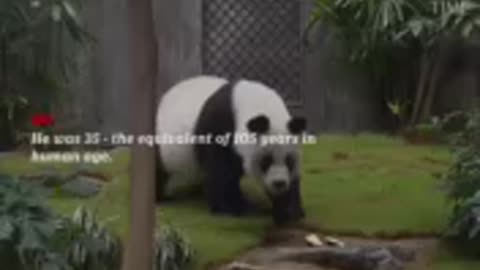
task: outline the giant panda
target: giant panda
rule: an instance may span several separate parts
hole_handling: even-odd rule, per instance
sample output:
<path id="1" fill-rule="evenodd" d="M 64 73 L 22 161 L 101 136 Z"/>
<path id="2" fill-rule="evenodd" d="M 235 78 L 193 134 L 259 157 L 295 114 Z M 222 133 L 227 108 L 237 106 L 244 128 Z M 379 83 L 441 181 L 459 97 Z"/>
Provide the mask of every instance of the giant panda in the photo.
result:
<path id="1" fill-rule="evenodd" d="M 161 200 L 167 183 L 172 181 L 193 180 L 201 180 L 204 185 L 209 209 L 214 214 L 235 216 L 245 214 L 247 203 L 241 191 L 240 180 L 246 175 L 257 179 L 272 202 L 272 215 L 276 224 L 298 221 L 305 216 L 300 191 L 300 168 L 298 143 L 294 141 L 278 143 L 274 140 L 263 141 L 259 138 L 270 138 L 277 135 L 299 137 L 306 129 L 306 120 L 302 117 L 292 117 L 282 99 L 276 91 L 259 82 L 245 79 L 233 81 L 214 76 L 201 75 L 181 81 L 168 90 L 163 96 L 158 106 L 155 131 L 157 136 L 196 135 L 211 135 L 210 140 L 202 143 L 168 143 L 158 144 L 157 158 L 158 156 L 157 174 L 159 178 L 157 185 L 157 200 Z M 235 142 L 235 134 L 250 134 L 255 140 Z M 232 134 L 229 138 L 228 144 L 217 143 L 214 136 Z"/>

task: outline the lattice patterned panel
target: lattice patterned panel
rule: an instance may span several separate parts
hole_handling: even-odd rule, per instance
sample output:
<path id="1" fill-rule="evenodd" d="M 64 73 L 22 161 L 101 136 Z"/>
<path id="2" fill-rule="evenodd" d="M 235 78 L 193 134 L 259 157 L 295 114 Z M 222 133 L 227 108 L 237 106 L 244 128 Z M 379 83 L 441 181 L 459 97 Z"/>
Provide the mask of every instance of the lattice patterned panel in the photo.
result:
<path id="1" fill-rule="evenodd" d="M 205 74 L 225 76 L 231 79 L 244 78 L 259 80 L 277 89 L 291 107 L 303 104 L 300 85 L 302 67 L 301 62 L 302 50 L 300 22 L 300 1 L 296 0 L 203 0 L 203 70 Z"/>

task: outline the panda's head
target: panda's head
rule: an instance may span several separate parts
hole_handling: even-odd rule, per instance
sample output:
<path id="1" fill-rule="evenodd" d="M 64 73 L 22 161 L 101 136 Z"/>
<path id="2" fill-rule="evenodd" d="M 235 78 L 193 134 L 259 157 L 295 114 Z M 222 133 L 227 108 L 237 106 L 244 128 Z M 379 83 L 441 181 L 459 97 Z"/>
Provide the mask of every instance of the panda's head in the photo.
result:
<path id="1" fill-rule="evenodd" d="M 253 117 L 247 121 L 247 128 L 249 132 L 256 134 L 257 142 L 250 151 L 251 157 L 247 162 L 250 162 L 249 167 L 250 174 L 260 180 L 264 188 L 269 195 L 275 197 L 280 196 L 289 191 L 294 181 L 298 181 L 300 172 L 299 161 L 298 143 L 300 136 L 306 129 L 306 120 L 301 117 L 292 117 L 283 123 L 285 127 L 279 129 L 278 126 L 272 126 L 270 119 L 266 116 L 261 114 Z"/>

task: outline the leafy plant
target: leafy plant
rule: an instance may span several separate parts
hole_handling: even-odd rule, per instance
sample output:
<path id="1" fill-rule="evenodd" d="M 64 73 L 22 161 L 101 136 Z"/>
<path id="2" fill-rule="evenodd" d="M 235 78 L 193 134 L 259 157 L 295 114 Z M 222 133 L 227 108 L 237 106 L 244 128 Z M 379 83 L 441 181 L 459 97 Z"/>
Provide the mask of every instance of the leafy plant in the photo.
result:
<path id="1" fill-rule="evenodd" d="M 384 99 L 389 100 L 407 97 L 413 101 L 409 121 L 410 127 L 429 118 L 431 113 L 431 109 L 437 86 L 447 54 L 450 39 L 465 41 L 480 27 L 480 2 L 471 0 L 316 0 L 309 25 L 306 30 L 307 34 L 316 26 L 321 23 L 327 25 L 345 48 L 345 54 L 350 62 L 369 72 L 374 88 L 384 95 Z M 402 74 L 403 78 L 398 80 L 403 83 L 401 90 L 394 87 L 400 83 L 391 82 L 395 79 L 392 74 Z M 410 89 L 415 89 L 412 94 Z"/>
<path id="2" fill-rule="evenodd" d="M 465 129 L 457 133 L 452 136 L 452 144 L 454 152 L 454 161 L 446 176 L 446 182 L 449 193 L 448 192 L 449 198 L 453 200 L 456 206 L 461 206 L 467 200 L 473 196 L 476 192 L 480 190 L 480 114 L 475 112 L 470 114 L 469 119 L 466 124 Z"/>
<path id="3" fill-rule="evenodd" d="M 53 269 L 64 270 L 113 270 L 120 269 L 122 256 L 122 249 L 120 240 L 106 229 L 107 222 L 98 222 L 95 214 L 82 207 L 78 208 L 70 219 L 54 214 L 46 204 L 46 192 L 39 186 L 28 184 L 24 181 L 5 175 L 0 175 L 0 265 L 10 270 L 49 270 Z M 160 231 L 155 243 L 155 256 L 154 267 L 158 270 L 184 270 L 191 266 L 194 254 L 190 243 L 175 229 L 170 226 L 166 226 Z"/>
<path id="4" fill-rule="evenodd" d="M 406 101 L 402 101 L 397 98 L 397 99 L 390 101 L 387 102 L 387 106 L 390 112 L 397 120 L 401 128 L 404 124 L 406 116 L 408 102 Z"/>
<path id="5" fill-rule="evenodd" d="M 454 204 L 453 212 L 447 233 L 447 237 L 453 240 L 464 250 L 475 255 L 480 255 L 478 247 L 480 246 L 480 114 L 476 112 L 466 114 L 468 121 L 464 121 L 465 117 L 457 114 L 458 121 L 462 125 L 464 125 L 464 129 L 452 136 L 452 144 L 454 151 L 454 161 L 447 174 L 445 180 L 449 198 Z"/>
<path id="6" fill-rule="evenodd" d="M 14 140 L 15 132 L 29 127 L 26 125 L 29 115 L 28 111 L 39 112 L 50 112 L 53 105 L 68 86 L 69 80 L 76 69 L 77 51 L 93 39 L 85 30 L 80 19 L 81 0 L 0 0 L 0 125 L 5 133 L 4 143 L 11 144 Z"/>
<path id="7" fill-rule="evenodd" d="M 48 270 L 52 269 L 67 270 L 106 269 L 110 270 L 119 269 L 121 259 L 120 250 L 120 241 L 95 220 L 95 215 L 80 207 L 71 219 L 55 215 L 46 205 L 42 190 L 35 186 L 26 184 L 19 180 L 6 176 L 0 176 L 0 262 L 5 269 L 18 270 Z"/>
<path id="8" fill-rule="evenodd" d="M 81 207 L 74 212 L 73 218 L 65 221 L 61 231 L 62 239 L 68 244 L 67 248 L 64 252 L 67 262 L 71 265 L 74 270 L 94 269 L 99 270 L 111 270 L 120 268 L 121 256 L 121 244 L 120 240 L 109 233 L 103 224 L 97 222 L 94 214 Z"/>
<path id="9" fill-rule="evenodd" d="M 169 226 L 162 229 L 156 242 L 155 247 L 155 270 L 186 270 L 191 264 L 194 253 L 192 248 L 189 242 L 176 230 Z"/>
<path id="10" fill-rule="evenodd" d="M 471 113 L 460 111 L 454 111 L 445 115 L 441 120 L 442 130 L 447 133 L 450 134 L 457 134 L 465 130 L 467 126 L 466 126 L 471 117 Z"/>
<path id="11" fill-rule="evenodd" d="M 55 235 L 56 229 L 58 225 L 56 217 L 45 204 L 40 190 L 34 187 L 20 183 L 18 180 L 2 175 L 0 178 L 0 261 L 3 267 L 7 269 L 46 269 L 45 266 L 54 263 L 59 266 L 65 266 L 63 261 L 58 257 L 49 245 L 50 241 Z"/>
<path id="12" fill-rule="evenodd" d="M 480 255 L 479 247 L 480 245 L 480 191 L 467 200 L 465 202 L 462 206 L 457 209 L 452 217 L 449 228 L 446 234 L 447 238 L 458 244 L 461 249 L 472 255 Z"/>

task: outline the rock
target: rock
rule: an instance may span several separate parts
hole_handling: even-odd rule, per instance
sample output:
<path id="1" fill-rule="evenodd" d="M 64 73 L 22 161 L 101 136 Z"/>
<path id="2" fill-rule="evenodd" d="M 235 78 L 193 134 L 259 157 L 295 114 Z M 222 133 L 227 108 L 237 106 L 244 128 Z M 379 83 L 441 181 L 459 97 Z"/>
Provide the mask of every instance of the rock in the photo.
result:
<path id="1" fill-rule="evenodd" d="M 402 248 L 398 246 L 392 246 L 388 247 L 389 251 L 397 258 L 403 261 L 404 261 L 408 262 L 413 261 L 416 259 L 416 255 L 415 251 L 408 249 Z"/>
<path id="2" fill-rule="evenodd" d="M 405 268 L 405 265 L 398 259 L 386 248 L 373 248 L 371 249 L 366 249 L 363 256 L 364 256 L 366 261 L 370 261 L 372 266 L 371 270 L 400 270 Z"/>
<path id="3" fill-rule="evenodd" d="M 266 268 L 249 264 L 245 263 L 238 262 L 234 262 L 232 263 L 226 267 L 226 270 L 265 270 Z"/>
<path id="4" fill-rule="evenodd" d="M 99 193 L 103 185 L 103 181 L 99 179 L 88 176 L 78 175 L 73 177 L 68 181 L 60 186 L 61 191 L 65 192 L 71 195 L 81 197 L 90 197 L 94 196 Z"/>

